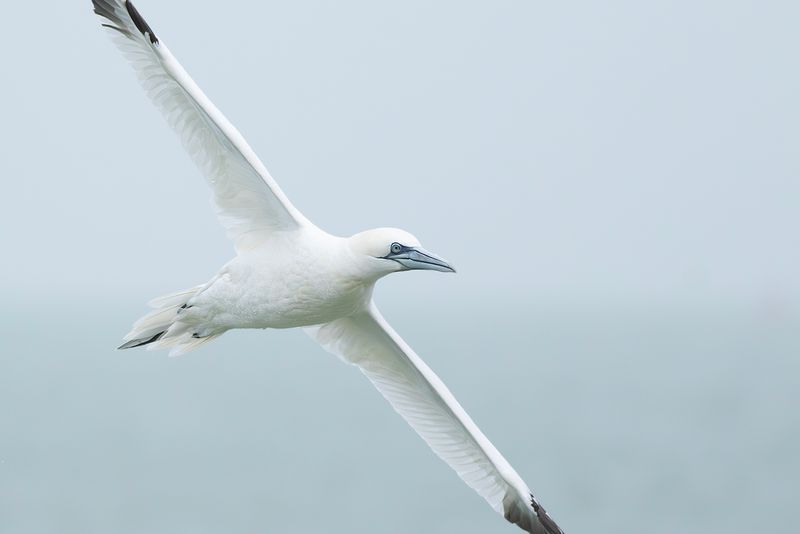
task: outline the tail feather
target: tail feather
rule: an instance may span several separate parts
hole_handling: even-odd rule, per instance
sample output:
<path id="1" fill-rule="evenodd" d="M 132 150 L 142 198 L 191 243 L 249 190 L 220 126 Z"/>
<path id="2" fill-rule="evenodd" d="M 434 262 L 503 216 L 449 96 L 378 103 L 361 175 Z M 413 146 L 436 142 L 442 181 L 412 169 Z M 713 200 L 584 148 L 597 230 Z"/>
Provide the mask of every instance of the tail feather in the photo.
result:
<path id="1" fill-rule="evenodd" d="M 165 332 L 174 322 L 180 310 L 180 306 L 176 305 L 172 305 L 161 309 L 157 309 L 137 320 L 133 325 L 132 329 L 123 339 L 127 341 L 146 338 Z"/>
<path id="2" fill-rule="evenodd" d="M 190 318 L 182 315 L 184 311 L 192 307 L 190 301 L 206 286 L 197 286 L 191 289 L 160 297 L 150 301 L 149 305 L 155 309 L 135 322 L 130 332 L 123 338 L 125 342 L 117 349 L 126 349 L 147 346 L 147 350 L 169 348 L 171 357 L 186 353 L 219 336 L 222 332 L 207 332 L 203 329 L 198 330 L 199 322 L 197 317 Z"/>
<path id="3" fill-rule="evenodd" d="M 147 346 L 147 350 L 170 349 L 169 356 L 172 357 L 180 356 L 196 349 L 202 345 L 219 337 L 222 334 L 214 334 L 203 337 L 197 337 L 187 332 L 176 336 L 171 336 L 168 331 L 167 334 L 158 340 Z"/>
<path id="4" fill-rule="evenodd" d="M 174 306 L 180 306 L 184 304 L 200 291 L 204 286 L 200 285 L 189 289 L 155 298 L 147 303 L 150 307 L 159 309 Z"/>

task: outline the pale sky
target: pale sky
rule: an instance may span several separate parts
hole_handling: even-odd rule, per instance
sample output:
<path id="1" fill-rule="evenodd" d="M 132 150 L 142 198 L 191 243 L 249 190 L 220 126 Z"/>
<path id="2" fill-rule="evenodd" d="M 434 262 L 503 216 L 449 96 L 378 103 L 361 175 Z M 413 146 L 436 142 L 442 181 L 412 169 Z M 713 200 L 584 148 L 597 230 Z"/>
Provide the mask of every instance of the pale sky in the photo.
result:
<path id="1" fill-rule="evenodd" d="M 230 2 L 140 0 L 136 5 L 198 83 L 245 136 L 291 199 L 311 220 L 332 233 L 349 234 L 374 226 L 400 226 L 416 234 L 427 248 L 451 260 L 459 269 L 458 277 L 398 277 L 385 288 L 400 295 L 413 285 L 454 295 L 479 294 L 503 299 L 657 303 L 674 300 L 773 302 L 796 308 L 800 299 L 800 217 L 798 68 L 800 4 L 793 2 L 537 2 L 533 1 L 257 2 L 232 10 Z M 4 33 L 4 95 L 2 229 L 5 254 L 0 281 L 4 293 L 32 298 L 96 292 L 141 300 L 207 280 L 233 253 L 212 213 L 205 184 L 158 113 L 145 98 L 130 69 L 102 31 L 88 2 L 54 2 L 43 17 L 41 3 L 15 2 L 6 7 Z"/>

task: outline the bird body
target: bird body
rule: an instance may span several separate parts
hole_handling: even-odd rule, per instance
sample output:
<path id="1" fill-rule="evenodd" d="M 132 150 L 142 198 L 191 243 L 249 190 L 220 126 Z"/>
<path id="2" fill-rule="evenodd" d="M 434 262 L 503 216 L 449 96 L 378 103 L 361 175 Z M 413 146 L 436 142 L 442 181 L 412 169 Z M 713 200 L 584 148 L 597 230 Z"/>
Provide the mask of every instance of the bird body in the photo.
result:
<path id="1" fill-rule="evenodd" d="M 310 225 L 287 232 L 276 233 L 259 246 L 240 253 L 223 267 L 209 282 L 190 291 L 181 293 L 186 298 L 170 301 L 163 307 L 157 299 L 157 310 L 125 336 L 127 348 L 147 344 L 149 349 L 172 348 L 171 355 L 179 355 L 189 351 L 231 329 L 240 328 L 271 328 L 282 329 L 324 324 L 368 308 L 375 282 L 382 276 L 404 268 L 394 261 L 383 261 L 364 253 L 365 247 L 383 251 L 399 238 L 408 243 L 416 243 L 416 238 L 398 229 L 384 228 L 361 233 L 349 238 L 336 237 Z M 160 320 L 154 324 L 152 317 Z"/>
<path id="2" fill-rule="evenodd" d="M 152 300 L 153 311 L 136 322 L 120 348 L 169 348 L 172 355 L 186 353 L 234 328 L 302 328 L 325 349 L 358 368 L 429 446 L 499 513 L 531 534 L 562 534 L 519 475 L 479 429 L 442 381 L 385 321 L 371 298 L 378 279 L 396 272 L 414 270 L 456 271 L 445 260 L 423 249 L 416 237 L 396 228 L 377 228 L 346 237 L 334 236 L 315 226 L 292 205 L 243 137 L 203 93 L 131 3 L 125 0 L 93 0 L 95 12 L 106 20 L 103 24 L 134 68 L 144 89 L 175 131 L 210 185 L 217 213 L 237 253 L 208 283 Z"/>
<path id="3" fill-rule="evenodd" d="M 187 317 L 197 314 L 213 322 L 207 326 L 215 331 L 236 328 L 284 328 L 301 327 L 330 321 L 354 312 L 369 301 L 370 287 L 361 280 L 357 262 L 348 249 L 347 240 L 316 230 L 301 230 L 289 236 L 282 235 L 270 240 L 263 246 L 239 256 L 230 261 L 201 292 L 187 303 L 192 307 L 186 310 Z"/>
<path id="4" fill-rule="evenodd" d="M 370 299 L 374 282 L 367 278 L 350 247 L 347 239 L 336 237 L 315 229 L 298 231 L 290 236 L 282 235 L 261 247 L 233 259 L 214 279 L 206 289 L 188 303 L 193 307 L 187 311 L 190 315 L 196 308 L 203 313 L 211 312 L 218 328 L 286 328 L 301 327 L 329 322 L 364 308 Z"/>

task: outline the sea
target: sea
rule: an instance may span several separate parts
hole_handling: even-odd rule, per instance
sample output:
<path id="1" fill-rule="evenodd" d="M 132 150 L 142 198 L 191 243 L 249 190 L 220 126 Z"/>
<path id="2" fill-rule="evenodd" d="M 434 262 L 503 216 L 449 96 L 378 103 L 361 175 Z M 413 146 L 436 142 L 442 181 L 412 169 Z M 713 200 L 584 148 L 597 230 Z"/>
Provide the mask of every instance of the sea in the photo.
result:
<path id="1" fill-rule="evenodd" d="M 115 350 L 131 321 L 146 310 L 137 302 L 92 296 L 82 299 L 36 299 L 6 307 L 0 325 L 0 534 L 220 534 L 224 533 L 479 534 L 517 532 L 433 454 L 356 369 L 325 353 L 301 331 L 233 331 L 194 353 L 173 359 L 160 352 Z M 467 411 L 521 475 L 566 534 L 725 534 L 763 532 L 800 533 L 797 505 L 800 487 L 800 314 L 789 308 L 710 304 L 694 306 L 509 304 L 486 298 L 479 302 L 440 303 L 434 316 L 416 301 L 384 306 L 386 317 L 448 385 Z"/>

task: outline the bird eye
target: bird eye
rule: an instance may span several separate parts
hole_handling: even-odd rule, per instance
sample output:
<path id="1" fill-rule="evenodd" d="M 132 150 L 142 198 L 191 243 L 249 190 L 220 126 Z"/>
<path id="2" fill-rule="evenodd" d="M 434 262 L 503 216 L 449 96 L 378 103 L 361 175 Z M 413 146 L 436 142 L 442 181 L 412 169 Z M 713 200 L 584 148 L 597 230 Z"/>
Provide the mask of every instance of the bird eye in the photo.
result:
<path id="1" fill-rule="evenodd" d="M 393 254 L 397 254 L 401 252 L 402 251 L 402 247 L 398 242 L 397 244 L 396 242 L 391 245 L 390 249 Z"/>

